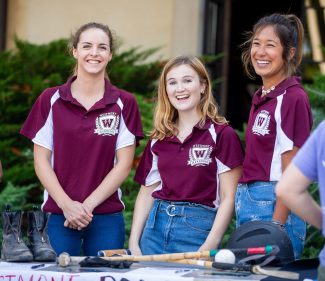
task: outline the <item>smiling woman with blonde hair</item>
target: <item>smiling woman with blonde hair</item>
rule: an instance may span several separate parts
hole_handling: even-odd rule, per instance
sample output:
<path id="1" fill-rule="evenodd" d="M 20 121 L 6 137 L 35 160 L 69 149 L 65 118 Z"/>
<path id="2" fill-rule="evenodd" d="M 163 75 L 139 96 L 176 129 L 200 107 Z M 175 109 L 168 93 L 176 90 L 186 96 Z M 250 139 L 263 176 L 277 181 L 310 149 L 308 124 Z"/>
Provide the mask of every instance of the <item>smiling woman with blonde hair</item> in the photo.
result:
<path id="1" fill-rule="evenodd" d="M 133 254 L 147 254 L 181 252 L 214 249 L 218 247 L 233 215 L 235 190 L 237 182 L 240 176 L 243 153 L 239 138 L 224 118 L 218 114 L 217 106 L 213 98 L 210 79 L 204 65 L 198 58 L 191 56 L 179 56 L 168 61 L 163 69 L 160 77 L 158 93 L 158 100 L 154 116 L 154 127 L 149 141 L 146 147 L 134 179 L 142 185 L 136 201 L 130 238 L 129 247 Z"/>
<path id="2" fill-rule="evenodd" d="M 195 56 L 180 56 L 173 58 L 167 62 L 160 77 L 159 82 L 157 105 L 155 109 L 154 128 L 151 137 L 154 138 L 161 139 L 167 136 L 170 136 L 176 133 L 176 135 L 178 130 L 175 122 L 178 117 L 178 112 L 176 108 L 172 106 L 168 98 L 165 85 L 166 85 L 166 74 L 174 67 L 183 64 L 190 66 L 197 73 L 200 78 L 200 82 L 205 85 L 198 107 L 201 115 L 200 124 L 204 124 L 207 117 L 219 124 L 224 124 L 228 122 L 224 117 L 219 115 L 218 108 L 213 96 L 211 83 L 209 75 L 203 63 Z"/>

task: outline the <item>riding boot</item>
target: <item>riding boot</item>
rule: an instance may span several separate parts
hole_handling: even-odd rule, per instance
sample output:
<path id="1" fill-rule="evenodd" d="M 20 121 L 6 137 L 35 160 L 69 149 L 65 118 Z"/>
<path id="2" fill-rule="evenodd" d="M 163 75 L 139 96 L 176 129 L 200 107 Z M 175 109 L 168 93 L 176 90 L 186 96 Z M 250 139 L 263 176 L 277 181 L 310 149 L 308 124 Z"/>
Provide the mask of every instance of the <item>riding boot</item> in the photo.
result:
<path id="1" fill-rule="evenodd" d="M 22 238 L 21 231 L 21 224 L 23 213 L 23 211 L 10 211 L 10 207 L 7 206 L 6 210 L 2 212 L 3 228 L 3 237 L 1 253 L 1 259 L 9 262 L 13 261 L 22 262 L 33 261 L 33 256 L 31 252 L 24 242 Z"/>
<path id="2" fill-rule="evenodd" d="M 32 211 L 27 212 L 28 220 L 28 233 L 27 233 L 30 244 L 30 247 L 33 253 L 35 261 L 56 261 L 56 254 L 51 245 L 49 239 L 47 232 L 47 227 L 49 214 L 44 213 L 40 210 L 35 209 Z"/>

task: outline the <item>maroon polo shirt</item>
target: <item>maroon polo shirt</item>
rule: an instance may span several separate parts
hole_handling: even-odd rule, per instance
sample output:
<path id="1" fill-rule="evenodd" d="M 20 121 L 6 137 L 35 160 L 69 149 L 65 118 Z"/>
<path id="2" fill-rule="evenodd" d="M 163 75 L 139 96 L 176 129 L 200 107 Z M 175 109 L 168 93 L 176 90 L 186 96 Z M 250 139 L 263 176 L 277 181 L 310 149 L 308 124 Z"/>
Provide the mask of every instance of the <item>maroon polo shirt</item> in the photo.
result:
<path id="1" fill-rule="evenodd" d="M 39 96 L 21 130 L 21 134 L 30 139 L 35 143 L 52 151 L 52 166 L 62 187 L 71 199 L 82 202 L 91 194 L 113 168 L 117 150 L 133 144 L 143 136 L 141 121 L 137 104 L 133 95 L 114 86 L 105 79 L 105 90 L 104 97 L 96 103 L 88 111 L 73 98 L 71 92 L 71 83 L 76 77 L 72 77 L 63 85 L 47 89 Z M 119 212 L 125 207 L 121 199 L 121 191 L 119 190 L 94 209 L 94 214 Z M 62 211 L 45 190 L 43 207 L 44 211 L 54 213 L 62 213 Z"/>
<path id="2" fill-rule="evenodd" d="M 301 147 L 308 137 L 310 133 L 312 125 L 312 116 L 308 97 L 301 84 L 299 78 L 295 77 L 290 77 L 283 81 L 272 91 L 264 97 L 261 97 L 261 89 L 258 90 L 253 97 L 251 110 L 245 136 L 246 140 L 246 152 L 243 167 L 243 173 L 240 182 L 245 183 L 256 181 L 278 181 L 282 173 L 281 155 L 285 152 L 292 150 L 294 146 Z"/>
<path id="3" fill-rule="evenodd" d="M 212 207 L 219 207 L 219 175 L 236 167 L 242 165 L 243 157 L 243 152 L 240 141 L 234 130 L 228 125 L 219 125 L 208 120 L 201 129 L 197 124 L 193 129 L 192 133 L 182 144 L 175 136 L 161 140 L 150 140 L 147 145 L 141 159 L 134 179 L 142 185 L 147 186 L 160 182 L 159 187 L 151 194 L 154 198 L 171 201 L 182 201 L 198 203 Z"/>

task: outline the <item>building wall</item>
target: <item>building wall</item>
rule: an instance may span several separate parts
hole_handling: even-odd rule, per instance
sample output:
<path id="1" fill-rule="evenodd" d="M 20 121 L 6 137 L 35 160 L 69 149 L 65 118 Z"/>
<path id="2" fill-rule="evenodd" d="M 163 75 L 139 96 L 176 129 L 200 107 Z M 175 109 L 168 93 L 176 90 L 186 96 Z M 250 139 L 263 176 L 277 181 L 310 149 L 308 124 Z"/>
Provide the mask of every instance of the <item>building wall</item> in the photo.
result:
<path id="1" fill-rule="evenodd" d="M 121 49 L 126 49 L 131 47 L 140 46 L 145 49 L 159 46 L 163 49 L 156 55 L 165 58 L 184 53 L 198 55 L 202 53 L 203 7 L 204 0 L 91 0 L 21 0 L 9 0 L 8 5 L 8 18 L 6 48 L 9 49 L 14 47 L 13 39 L 14 35 L 21 39 L 40 44 L 61 38 L 67 38 L 81 25 L 90 21 L 95 21 L 108 24 L 122 42 Z"/>

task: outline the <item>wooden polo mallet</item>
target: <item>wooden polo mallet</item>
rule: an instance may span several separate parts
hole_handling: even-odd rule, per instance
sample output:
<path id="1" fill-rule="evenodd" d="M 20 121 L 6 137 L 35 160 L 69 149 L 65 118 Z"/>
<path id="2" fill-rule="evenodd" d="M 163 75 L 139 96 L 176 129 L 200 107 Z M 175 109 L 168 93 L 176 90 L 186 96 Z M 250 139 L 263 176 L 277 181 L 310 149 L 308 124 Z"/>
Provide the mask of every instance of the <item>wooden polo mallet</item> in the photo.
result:
<path id="1" fill-rule="evenodd" d="M 236 255 L 237 254 L 249 255 L 262 254 L 269 254 L 274 253 L 278 250 L 278 246 L 267 245 L 263 247 L 238 248 L 234 249 L 227 249 L 231 251 Z M 121 255 L 131 255 L 131 251 L 127 249 L 118 249 L 116 250 L 102 250 L 98 252 L 98 256 L 101 257 L 109 257 L 116 254 Z M 178 254 L 184 254 L 188 256 L 198 255 L 198 252 L 201 257 L 201 258 L 206 257 L 213 257 L 220 251 L 218 250 L 208 250 L 210 251 L 193 252 L 175 253 Z M 161 254 L 158 256 L 162 256 Z M 171 254 L 174 255 L 176 254 Z"/>
<path id="2" fill-rule="evenodd" d="M 295 280 L 299 279 L 299 274 L 294 272 L 274 270 L 275 269 L 265 269 L 258 265 L 253 265 L 241 263 L 232 264 L 232 263 L 215 262 L 204 260 L 197 260 L 192 257 L 210 258 L 216 255 L 220 251 L 216 250 L 211 251 L 192 252 L 164 255 L 155 255 L 154 260 L 152 260 L 150 256 L 151 261 L 160 261 L 177 263 L 181 264 L 201 266 L 207 268 L 212 268 L 220 271 L 222 275 L 222 271 L 239 272 L 249 272 L 251 273 L 288 279 Z M 241 248 L 237 249 L 227 249 L 235 254 L 248 255 L 246 256 L 255 255 L 266 255 L 275 254 L 279 252 L 278 246 L 266 245 L 268 246 L 262 247 Z M 99 251 L 98 255 L 103 257 L 107 257 L 113 255 L 115 250 L 105 250 L 103 251 Z M 186 259 L 175 259 L 181 256 L 186 256 Z M 165 257 L 169 257 L 169 259 L 165 261 Z M 121 253 L 123 250 L 119 250 Z M 127 250 L 124 250 L 125 251 L 131 251 Z"/>
<path id="3" fill-rule="evenodd" d="M 212 257 L 219 251 L 213 250 L 211 251 L 191 252 L 168 254 L 153 255 L 135 256 L 129 255 L 109 257 L 101 257 L 101 259 L 108 261 L 124 261 L 136 262 L 143 261 L 170 262 L 191 265 L 202 266 L 208 268 L 213 268 L 217 270 L 222 274 L 222 270 L 233 272 L 250 272 L 256 274 L 260 274 L 282 278 L 292 279 L 294 280 L 299 278 L 299 274 L 291 272 L 275 270 L 265 269 L 260 266 L 256 265 L 243 264 L 239 263 L 235 264 L 215 262 L 203 260 L 196 260 L 199 258 L 207 258 Z M 267 246 L 265 247 L 238 249 L 232 249 L 235 253 L 258 254 L 267 254 L 277 250 L 277 248 L 273 246 Z M 86 259 L 86 257 L 71 257 L 68 253 L 63 253 L 59 256 L 58 261 L 59 265 L 65 267 L 70 265 L 77 264 Z M 106 252 L 106 254 L 112 254 L 116 250 L 109 250 L 113 252 Z M 97 256 L 92 258 L 98 258 Z"/>
<path id="4" fill-rule="evenodd" d="M 239 263 L 234 264 L 226 263 L 214 262 L 210 261 L 198 260 L 184 259 L 186 260 L 176 260 L 172 262 L 183 264 L 202 266 L 206 268 L 213 268 L 222 271 L 227 270 L 225 271 L 242 272 L 250 272 L 254 274 L 257 274 L 282 278 L 294 280 L 299 280 L 299 274 L 294 272 L 275 270 L 277 269 L 265 269 L 258 265 L 254 265 Z"/>
<path id="5" fill-rule="evenodd" d="M 209 251 L 193 252 L 175 253 L 169 254 L 145 255 L 123 255 L 119 256 L 99 257 L 102 259 L 109 261 L 128 261 L 132 262 L 151 261 L 157 261 L 164 262 L 177 260 L 190 259 L 196 259 L 203 258 L 212 257 L 216 254 L 217 250 L 213 250 Z M 64 252 L 59 255 L 58 259 L 58 263 L 61 267 L 65 267 L 73 264 L 77 264 L 86 258 L 84 257 L 74 256 L 70 256 L 69 254 Z"/>
<path id="6" fill-rule="evenodd" d="M 134 255 L 108 256 L 100 257 L 103 259 L 109 261 L 128 261 L 132 262 L 151 261 L 156 261 L 165 262 L 178 260 L 191 259 L 209 258 L 213 257 L 217 254 L 218 250 L 211 250 L 207 251 L 190 252 L 176 253 L 166 254 L 148 255 L 144 255 L 140 256 Z M 268 246 L 264 247 L 253 248 L 233 249 L 230 250 L 235 254 L 242 253 L 250 254 L 268 254 L 273 252 L 276 246 Z M 60 266 L 64 267 L 68 266 L 72 264 L 77 264 L 86 258 L 84 257 L 71 256 L 67 253 L 62 253 L 58 258 L 58 262 Z M 110 251 L 117 251 L 113 250 L 108 251 L 106 250 L 101 252 L 102 255 L 110 255 L 113 253 Z"/>

